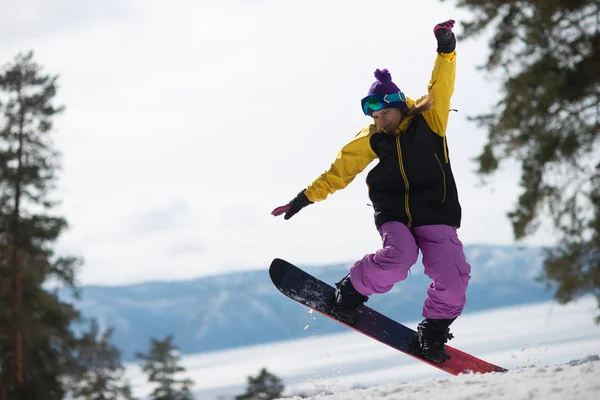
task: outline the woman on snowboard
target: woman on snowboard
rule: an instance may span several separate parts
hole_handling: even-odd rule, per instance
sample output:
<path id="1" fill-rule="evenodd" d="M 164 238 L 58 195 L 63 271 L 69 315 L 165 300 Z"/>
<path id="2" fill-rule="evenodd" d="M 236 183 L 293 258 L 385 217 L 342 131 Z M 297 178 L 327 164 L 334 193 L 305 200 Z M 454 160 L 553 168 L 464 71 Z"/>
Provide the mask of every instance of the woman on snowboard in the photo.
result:
<path id="1" fill-rule="evenodd" d="M 461 313 L 466 301 L 466 292 L 470 276 L 470 266 L 467 262 L 457 232 L 461 222 L 461 208 L 451 168 L 446 140 L 446 129 L 450 108 L 450 100 L 454 90 L 456 55 L 455 49 L 456 41 L 452 29 L 455 21 L 449 20 L 434 26 L 434 34 L 437 40 L 437 53 L 427 94 L 415 101 L 409 98 L 392 82 L 390 73 L 385 69 L 375 71 L 376 80 L 361 103 L 364 114 L 373 117 L 373 124 L 362 129 L 339 153 L 330 168 L 286 205 L 277 208 L 271 213 L 276 216 L 284 214 L 286 221 L 307 205 L 326 199 L 328 195 L 344 188 L 377 157 L 380 162 L 369 172 L 366 180 L 374 210 L 375 224 L 382 238 L 382 248 L 355 263 L 347 276 L 337 283 L 335 303 L 332 313 L 342 321 L 352 325 L 361 305 L 373 294 L 385 293 L 391 290 L 394 284 L 407 278 L 410 267 L 417 262 L 418 251 L 422 251 L 425 273 L 434 281 L 429 285 L 422 313 L 424 319 L 417 328 L 418 343 L 422 356 L 433 362 L 443 362 L 449 359 L 443 345 L 452 337 L 448 327 Z"/>

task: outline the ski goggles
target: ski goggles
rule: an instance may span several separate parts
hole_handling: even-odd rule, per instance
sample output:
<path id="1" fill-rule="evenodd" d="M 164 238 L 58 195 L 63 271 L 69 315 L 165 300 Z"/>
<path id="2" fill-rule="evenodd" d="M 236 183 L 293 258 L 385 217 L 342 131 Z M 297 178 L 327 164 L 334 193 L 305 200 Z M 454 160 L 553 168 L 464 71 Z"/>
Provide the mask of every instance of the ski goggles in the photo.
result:
<path id="1" fill-rule="evenodd" d="M 399 90 L 399 92 L 388 94 L 373 94 L 366 97 L 361 100 L 362 109 L 365 115 L 370 116 L 373 112 L 378 111 L 385 108 L 392 108 L 396 107 L 401 108 L 406 108 L 406 98 L 403 92 Z"/>

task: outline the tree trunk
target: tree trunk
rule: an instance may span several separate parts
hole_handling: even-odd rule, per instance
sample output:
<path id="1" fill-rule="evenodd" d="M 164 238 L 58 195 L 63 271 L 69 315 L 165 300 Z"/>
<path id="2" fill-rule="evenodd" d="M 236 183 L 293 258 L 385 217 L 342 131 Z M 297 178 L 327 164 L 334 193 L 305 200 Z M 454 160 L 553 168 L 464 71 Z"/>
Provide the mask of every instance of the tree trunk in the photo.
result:
<path id="1" fill-rule="evenodd" d="M 19 130 L 18 134 L 19 144 L 17 151 L 17 173 L 15 187 L 14 208 L 12 217 L 11 236 L 12 240 L 10 265 L 13 269 L 10 292 L 11 324 L 11 339 L 13 350 L 13 383 L 15 391 L 18 392 L 23 382 L 22 365 L 22 349 L 20 308 L 21 302 L 21 261 L 19 256 L 19 252 L 21 244 L 19 230 L 21 186 L 23 167 L 24 127 L 25 117 L 25 109 L 21 101 L 19 92 L 20 113 Z"/>
<path id="2" fill-rule="evenodd" d="M 20 276 L 18 265 L 19 261 L 17 244 L 13 242 L 12 251 L 11 262 L 14 267 L 14 271 L 11 282 L 10 297 L 11 316 L 12 326 L 11 336 L 13 351 L 13 383 L 16 389 L 23 383 L 22 374 L 22 347 L 20 325 L 20 297 L 21 293 Z"/>

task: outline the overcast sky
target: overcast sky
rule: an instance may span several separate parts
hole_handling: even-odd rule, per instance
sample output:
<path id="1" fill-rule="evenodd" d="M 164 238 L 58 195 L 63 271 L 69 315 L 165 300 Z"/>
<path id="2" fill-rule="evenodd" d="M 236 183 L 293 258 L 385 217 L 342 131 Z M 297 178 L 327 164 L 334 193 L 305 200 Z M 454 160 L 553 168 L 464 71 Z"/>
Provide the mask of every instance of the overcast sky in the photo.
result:
<path id="1" fill-rule="evenodd" d="M 47 73 L 60 75 L 57 102 L 67 107 L 55 124 L 56 146 L 64 153 L 57 197 L 63 200 L 60 211 L 72 225 L 57 244 L 60 251 L 85 257 L 85 264 L 79 275 L 81 283 L 119 284 L 139 281 L 178 279 L 248 268 L 265 268 L 275 256 L 295 262 L 317 264 L 353 261 L 378 248 L 381 241 L 375 229 L 365 182 L 366 170 L 345 190 L 307 208 L 288 221 L 270 216 L 271 209 L 286 203 L 330 166 L 340 148 L 371 120 L 361 113 L 360 101 L 371 85 L 375 68 L 389 68 L 395 83 L 410 97 L 424 95 L 434 61 L 436 44 L 432 29 L 435 23 L 451 18 L 461 21 L 470 15 L 438 0 L 401 1 L 316 1 L 261 0 L 179 1 L 106 0 L 101 2 L 23 0 L 16 2 L 2 1 L 0 60 L 3 65 L 13 60 L 17 53 L 34 49 L 34 58 Z M 458 43 L 457 77 L 452 106 L 460 111 L 451 114 L 448 130 L 450 154 L 463 208 L 463 224 L 459 234 L 464 243 L 513 244 L 511 225 L 505 215 L 517 199 L 519 174 L 511 167 L 496 175 L 490 186 L 480 187 L 473 160 L 485 142 L 486 132 L 467 120 L 467 116 L 488 111 L 498 98 L 496 87 L 477 67 L 484 61 L 488 46 L 484 38 Z M 552 236 L 544 230 L 527 242 L 533 244 L 549 244 Z"/>

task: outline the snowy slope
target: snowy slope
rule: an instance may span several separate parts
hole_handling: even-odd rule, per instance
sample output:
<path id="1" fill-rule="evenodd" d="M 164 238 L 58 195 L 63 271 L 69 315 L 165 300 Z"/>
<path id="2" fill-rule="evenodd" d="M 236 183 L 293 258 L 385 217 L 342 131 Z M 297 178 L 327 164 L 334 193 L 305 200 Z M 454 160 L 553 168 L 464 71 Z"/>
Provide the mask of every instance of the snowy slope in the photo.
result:
<path id="1" fill-rule="evenodd" d="M 428 393 L 427 399 L 443 398 L 448 390 L 462 395 L 443 399 L 483 399 L 490 393 L 492 399 L 575 399 L 600 398 L 600 394 L 596 393 L 597 397 L 559 397 L 549 397 L 544 380 L 552 380 L 570 394 L 583 389 L 585 380 L 595 380 L 595 391 L 600 383 L 597 357 L 600 353 L 600 327 L 593 322 L 597 306 L 594 298 L 588 297 L 566 306 L 560 306 L 550 302 L 534 305 L 520 306 L 464 315 L 453 324 L 452 331 L 456 336 L 451 345 L 512 370 L 511 374 L 504 374 L 500 377 L 491 376 L 454 378 L 436 369 L 397 352 L 354 331 L 333 334 L 186 356 L 183 363 L 187 370 L 186 374 L 196 382 L 193 389 L 197 400 L 209 400 L 226 399 L 244 392 L 248 376 L 255 376 L 263 366 L 284 380 L 288 398 L 301 393 L 306 395 L 335 394 L 331 399 L 423 399 L 418 394 L 430 389 L 438 393 Z M 137 366 L 131 364 L 127 370 L 135 391 L 140 398 L 151 390 Z M 592 362 L 576 366 L 555 366 L 592 356 Z M 356 387 L 366 388 L 380 385 L 392 385 L 366 391 L 347 392 Z M 519 385 L 518 393 L 513 391 L 512 385 Z M 507 397 L 500 397 L 503 389 Z M 310 324 L 305 330 L 311 332 Z"/>
<path id="2" fill-rule="evenodd" d="M 447 378 L 429 379 L 401 384 L 395 384 L 369 388 L 344 391 L 328 396 L 301 397 L 295 396 L 287 400 L 410 400 L 415 399 L 438 400 L 500 400 L 533 399 L 556 400 L 600 400 L 600 356 L 594 355 L 567 364 L 544 367 L 533 367 L 520 369 L 503 374 L 496 373 L 485 375 L 462 375 L 458 377 Z"/>

